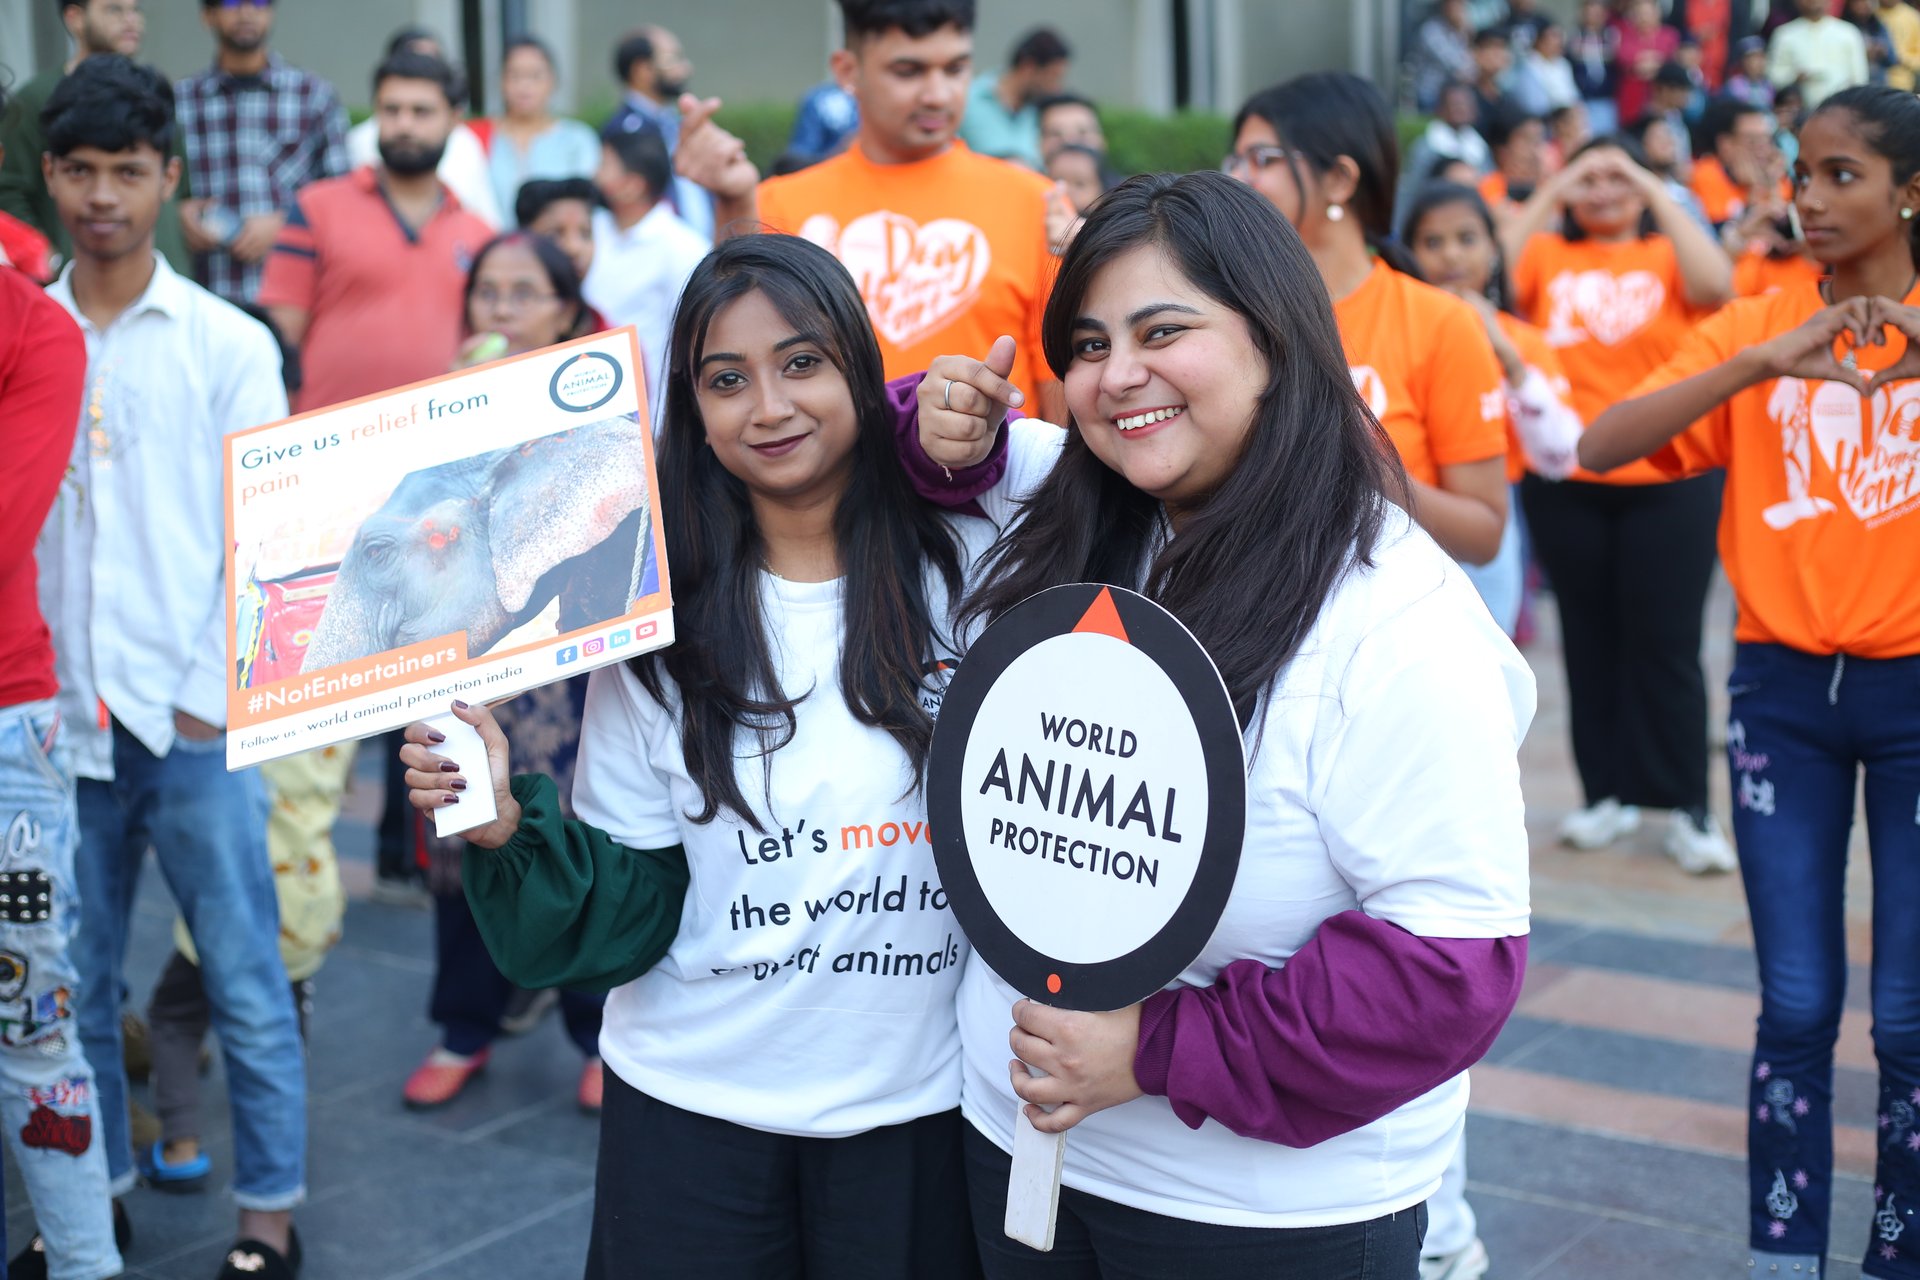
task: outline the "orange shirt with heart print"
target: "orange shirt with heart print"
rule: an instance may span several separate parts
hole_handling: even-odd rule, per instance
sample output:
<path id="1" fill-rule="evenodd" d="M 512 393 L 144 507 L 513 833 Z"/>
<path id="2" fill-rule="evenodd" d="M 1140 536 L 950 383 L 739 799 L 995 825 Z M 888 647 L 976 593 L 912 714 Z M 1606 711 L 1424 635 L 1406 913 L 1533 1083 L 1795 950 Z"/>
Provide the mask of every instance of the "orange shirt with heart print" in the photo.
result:
<path id="1" fill-rule="evenodd" d="M 1670 241 L 1660 234 L 1623 242 L 1569 241 L 1557 234 L 1543 233 L 1527 242 L 1513 273 L 1520 314 L 1544 330 L 1548 344 L 1558 352 L 1573 389 L 1573 407 L 1586 424 L 1621 399 L 1676 351 L 1701 313 L 1685 301 L 1678 259 Z M 1655 484 L 1668 478 L 1644 460 L 1601 475 L 1578 468 L 1573 479 L 1613 484 Z"/>
<path id="2" fill-rule="evenodd" d="M 1738 393 L 1673 440 L 1650 460 L 1673 478 L 1721 467 L 1727 470 L 1718 549 L 1738 599 L 1737 638 L 1781 644 L 1804 652 L 1882 658 L 1920 654 L 1920 591 L 1914 588 L 1920 562 L 1920 379 L 1896 382 L 1864 399 L 1847 384 L 1787 377 L 1763 382 Z M 1825 305 L 1816 286 L 1803 283 L 1767 295 L 1737 300 L 1699 325 L 1677 354 L 1633 391 L 1638 396 L 1696 375 L 1800 325 Z M 1905 352 L 1906 340 L 1889 328 L 1885 346 L 1860 347 L 1853 355 L 1862 373 L 1888 368 Z M 1920 287 L 1905 302 L 1920 305 Z"/>
<path id="3" fill-rule="evenodd" d="M 996 336 L 1013 335 L 1019 345 L 1011 381 L 1031 398 L 1041 382 L 1054 380 L 1041 354 L 1040 324 L 1056 263 L 1046 243 L 1045 202 L 1050 183 L 1039 175 L 1007 162 L 979 155 L 957 141 L 939 156 L 908 164 L 879 165 L 864 156 L 857 142 L 840 154 L 797 173 L 766 179 L 758 188 L 759 217 L 769 228 L 801 236 L 833 251 L 853 277 L 867 305 L 889 380 L 923 370 L 940 354 L 984 355 Z"/>
<path id="4" fill-rule="evenodd" d="M 1387 431 L 1410 477 L 1437 486 L 1440 468 L 1505 456 L 1507 448 L 1506 419 L 1501 373 L 1481 318 L 1467 303 L 1377 261 L 1363 284 L 1333 307 L 1355 385 Z"/>

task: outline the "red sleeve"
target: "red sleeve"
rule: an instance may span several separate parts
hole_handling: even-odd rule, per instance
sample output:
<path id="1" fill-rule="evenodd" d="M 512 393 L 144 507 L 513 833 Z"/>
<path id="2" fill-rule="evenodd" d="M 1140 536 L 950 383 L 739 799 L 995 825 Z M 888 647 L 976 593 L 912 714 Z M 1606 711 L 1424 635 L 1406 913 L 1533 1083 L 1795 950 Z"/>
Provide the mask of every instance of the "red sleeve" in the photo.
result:
<path id="1" fill-rule="evenodd" d="M 317 242 L 302 197 L 297 197 L 267 258 L 256 302 L 263 307 L 290 307 L 312 312 L 316 286 L 318 262 Z"/>
<path id="2" fill-rule="evenodd" d="M 11 268 L 0 268 L 0 418 L 5 424 L 8 481 L 0 487 L 0 567 L 16 566 L 29 558 L 69 463 L 83 395 L 87 358 L 83 336 L 69 314 L 28 279 Z"/>

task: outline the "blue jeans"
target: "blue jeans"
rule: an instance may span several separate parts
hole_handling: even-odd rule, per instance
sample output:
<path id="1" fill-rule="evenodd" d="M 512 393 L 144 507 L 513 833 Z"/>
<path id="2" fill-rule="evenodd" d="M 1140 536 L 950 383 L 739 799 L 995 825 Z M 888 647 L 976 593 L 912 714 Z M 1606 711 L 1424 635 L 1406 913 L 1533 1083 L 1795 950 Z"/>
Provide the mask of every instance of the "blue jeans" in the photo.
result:
<path id="1" fill-rule="evenodd" d="M 1741 644 L 1730 680 L 1729 756 L 1734 797 L 1733 822 L 1753 924 L 1763 992 L 1748 1101 L 1752 1247 L 1767 1254 L 1826 1256 L 1832 1177 L 1832 1068 L 1847 975 L 1844 922 L 1845 867 L 1859 771 L 1865 771 L 1865 808 L 1873 881 L 1871 1000 L 1875 1051 L 1880 1071 L 1876 1205 L 1862 1273 L 1877 1277 L 1920 1279 L 1920 956 L 1920 656 L 1875 660 L 1815 655 L 1769 644 Z"/>
<path id="2" fill-rule="evenodd" d="M 0 1121 L 27 1188 L 46 1248 L 49 1274 L 57 1280 L 95 1280 L 120 1273 L 122 1263 L 115 1242 L 95 1082 L 71 1018 L 82 986 L 70 953 L 78 916 L 74 879 L 75 814 L 73 784 L 52 754 L 59 722 L 51 700 L 0 708 L 0 1069 Z"/>
<path id="3" fill-rule="evenodd" d="M 277 947 L 278 911 L 265 839 L 267 808 L 264 786 L 256 770 L 226 771 L 224 736 L 203 743 L 179 737 L 166 757 L 155 757 L 118 723 L 114 724 L 114 780 L 79 782 L 81 836 L 77 866 L 82 899 L 80 1029 L 86 1052 L 96 1066 L 109 1169 L 116 1195 L 134 1184 L 119 1017 L 119 999 L 130 915 L 144 852 L 151 847 L 199 952 L 214 1028 L 223 1050 L 234 1129 L 236 1202 L 245 1210 L 288 1210 L 302 1198 L 306 1139 L 305 1064 L 294 1004 Z"/>

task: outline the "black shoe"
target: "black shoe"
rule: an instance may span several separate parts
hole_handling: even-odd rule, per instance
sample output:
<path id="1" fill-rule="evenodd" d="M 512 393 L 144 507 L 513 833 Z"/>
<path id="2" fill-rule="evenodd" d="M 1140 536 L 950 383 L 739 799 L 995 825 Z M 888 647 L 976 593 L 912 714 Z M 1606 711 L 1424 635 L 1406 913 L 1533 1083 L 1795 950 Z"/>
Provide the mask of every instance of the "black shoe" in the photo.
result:
<path id="1" fill-rule="evenodd" d="M 289 1228 L 289 1252 L 284 1256 L 270 1246 L 251 1238 L 237 1240 L 226 1256 L 215 1280 L 296 1280 L 302 1263 L 302 1252 L 297 1230 Z"/>
<path id="2" fill-rule="evenodd" d="M 8 1262 L 7 1280 L 46 1280 L 49 1270 L 43 1237 L 36 1233 L 25 1249 Z M 117 1249 L 124 1255 L 131 1245 L 133 1234 L 127 1212 L 119 1201 L 113 1201 L 114 1235 Z"/>

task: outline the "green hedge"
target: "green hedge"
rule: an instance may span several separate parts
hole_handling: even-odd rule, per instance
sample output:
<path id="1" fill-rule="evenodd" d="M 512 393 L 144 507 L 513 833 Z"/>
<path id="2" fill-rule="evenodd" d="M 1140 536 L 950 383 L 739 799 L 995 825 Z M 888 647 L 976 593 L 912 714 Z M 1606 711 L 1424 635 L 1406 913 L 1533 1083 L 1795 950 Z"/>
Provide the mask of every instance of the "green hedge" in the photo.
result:
<path id="1" fill-rule="evenodd" d="M 1212 112 L 1183 112 L 1167 116 L 1130 109 L 1103 108 L 1101 112 L 1114 167 L 1123 174 L 1154 172 L 1188 172 L 1215 168 L 1231 147 L 1230 119 Z M 716 117 L 719 123 L 744 141 L 749 155 L 763 172 L 785 148 L 797 110 L 797 103 L 739 103 L 726 105 Z M 612 115 L 617 102 L 609 92 L 584 102 L 578 116 L 597 129 Z M 1425 116 L 1402 114 L 1397 121 L 1403 155 L 1428 122 Z M 367 108 L 354 108 L 349 115 L 355 124 L 369 115 Z"/>

